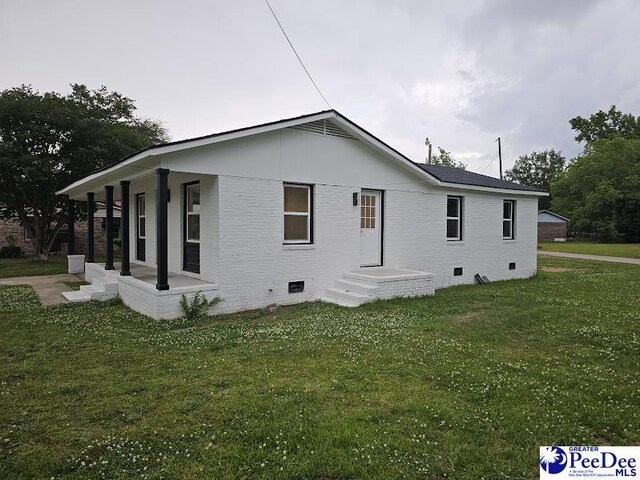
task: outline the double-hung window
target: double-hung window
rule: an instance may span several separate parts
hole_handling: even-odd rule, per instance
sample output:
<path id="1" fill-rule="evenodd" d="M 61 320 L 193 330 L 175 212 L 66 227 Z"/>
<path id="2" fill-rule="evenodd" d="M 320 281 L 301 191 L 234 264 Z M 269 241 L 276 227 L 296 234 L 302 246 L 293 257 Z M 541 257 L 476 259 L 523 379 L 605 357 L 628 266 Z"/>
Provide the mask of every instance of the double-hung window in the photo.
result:
<path id="1" fill-rule="evenodd" d="M 190 243 L 199 243 L 200 239 L 200 183 L 194 183 L 185 185 L 186 199 L 186 241 Z"/>
<path id="2" fill-rule="evenodd" d="M 515 238 L 515 200 L 504 200 L 503 205 L 503 239 L 510 240 Z"/>
<path id="3" fill-rule="evenodd" d="M 459 196 L 447 196 L 447 207 L 446 228 L 447 240 L 462 240 L 462 206 L 463 198 Z"/>
<path id="4" fill-rule="evenodd" d="M 312 189 L 311 185 L 291 184 L 284 183 L 284 243 L 290 244 L 303 243 L 312 243 Z"/>

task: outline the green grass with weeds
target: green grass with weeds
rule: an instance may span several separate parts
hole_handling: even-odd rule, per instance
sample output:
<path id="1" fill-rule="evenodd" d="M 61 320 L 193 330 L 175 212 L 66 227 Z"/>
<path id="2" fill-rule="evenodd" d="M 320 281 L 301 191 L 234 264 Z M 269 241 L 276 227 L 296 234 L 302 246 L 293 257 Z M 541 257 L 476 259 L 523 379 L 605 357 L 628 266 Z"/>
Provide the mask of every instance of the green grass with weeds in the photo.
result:
<path id="1" fill-rule="evenodd" d="M 572 253 L 611 256 L 633 258 L 640 258 L 640 243 L 602 243 L 579 241 L 573 241 L 571 242 L 539 242 L 538 247 L 540 250 Z"/>
<path id="2" fill-rule="evenodd" d="M 550 259 L 541 259 L 541 265 L 555 267 L 531 279 L 439 290 L 434 297 L 376 302 L 353 310 L 320 303 L 282 309 L 274 315 L 252 312 L 188 321 L 156 322 L 133 312 L 117 301 L 42 307 L 29 287 L 0 287 L 0 478 L 324 478 L 418 478 L 423 479 L 538 478 L 538 446 L 554 444 L 597 444 L 636 445 L 640 443 L 640 333 L 640 267 L 629 265 Z"/>

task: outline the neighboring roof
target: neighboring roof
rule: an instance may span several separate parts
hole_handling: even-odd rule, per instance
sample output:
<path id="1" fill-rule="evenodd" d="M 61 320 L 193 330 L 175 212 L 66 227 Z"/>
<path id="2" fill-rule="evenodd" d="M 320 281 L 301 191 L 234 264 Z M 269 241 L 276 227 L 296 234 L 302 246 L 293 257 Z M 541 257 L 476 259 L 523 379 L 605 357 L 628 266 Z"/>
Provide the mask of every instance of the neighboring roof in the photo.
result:
<path id="1" fill-rule="evenodd" d="M 520 185 L 469 172 L 460 171 L 467 175 L 462 177 L 439 172 L 445 179 L 441 179 L 436 175 L 425 169 L 426 165 L 417 164 L 381 140 L 347 118 L 335 110 L 326 110 L 318 112 L 299 116 L 223 132 L 199 137 L 151 146 L 134 153 L 107 167 L 101 169 L 55 193 L 66 194 L 86 183 L 95 180 L 103 175 L 135 163 L 144 158 L 244 137 L 263 133 L 325 119 L 333 122 L 342 127 L 355 137 L 399 163 L 403 168 L 407 169 L 431 183 L 436 185 L 449 186 L 462 185 L 475 189 L 492 188 L 490 189 L 519 191 L 524 194 L 540 196 L 548 195 L 544 192 Z M 476 176 L 485 180 L 480 181 Z M 448 170 L 459 170 L 444 168 Z M 427 166 L 431 168 L 436 166 Z"/>
<path id="2" fill-rule="evenodd" d="M 568 222 L 569 220 L 569 219 L 556 213 L 552 212 L 548 210 L 540 210 L 539 212 L 538 210 L 538 215 L 543 214 L 548 214 L 563 220 Z"/>
<path id="3" fill-rule="evenodd" d="M 478 186 L 492 188 L 537 192 L 542 192 L 541 190 L 516 183 L 468 171 L 458 168 L 449 167 L 440 165 L 433 165 L 417 163 L 414 162 L 417 166 L 438 179 L 442 182 L 456 184 Z"/>

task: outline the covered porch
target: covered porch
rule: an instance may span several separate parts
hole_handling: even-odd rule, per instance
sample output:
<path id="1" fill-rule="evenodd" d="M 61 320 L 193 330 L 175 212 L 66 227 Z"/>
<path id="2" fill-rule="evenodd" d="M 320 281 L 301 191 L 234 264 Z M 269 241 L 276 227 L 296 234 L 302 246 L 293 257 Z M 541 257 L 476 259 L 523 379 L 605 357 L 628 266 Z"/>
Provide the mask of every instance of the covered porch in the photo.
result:
<path id="1" fill-rule="evenodd" d="M 179 316 L 178 303 L 181 296 L 201 291 L 208 297 L 214 298 L 217 287 L 214 270 L 213 254 L 205 257 L 208 261 L 200 262 L 200 249 L 215 249 L 217 227 L 212 220 L 217 218 L 217 176 L 170 170 L 160 165 L 152 158 L 143 160 L 146 166 L 124 167 L 103 173 L 99 172 L 60 192 L 67 195 L 69 238 L 69 272 L 83 273 L 91 284 L 67 298 L 71 301 L 81 301 L 119 297 L 132 309 L 156 318 L 173 318 Z M 106 222 L 105 249 L 106 257 L 104 263 L 96 263 L 94 229 L 96 202 L 104 202 Z M 76 255 L 74 224 L 78 205 L 85 202 L 88 228 L 86 255 Z M 121 227 L 118 233 L 114 230 L 113 214 L 118 204 L 121 211 Z M 115 262 L 114 246 L 118 240 L 121 246 L 121 262 Z"/>

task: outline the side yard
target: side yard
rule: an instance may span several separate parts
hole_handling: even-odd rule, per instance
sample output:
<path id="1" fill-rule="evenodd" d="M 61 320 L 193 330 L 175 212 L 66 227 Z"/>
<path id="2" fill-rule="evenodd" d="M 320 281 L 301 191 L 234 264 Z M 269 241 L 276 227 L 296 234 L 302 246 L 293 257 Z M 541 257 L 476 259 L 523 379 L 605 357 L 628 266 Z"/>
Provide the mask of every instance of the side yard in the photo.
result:
<path id="1" fill-rule="evenodd" d="M 43 261 L 33 258 L 9 259 L 0 259 L 0 278 L 7 278 L 21 276 L 44 275 L 49 275 L 67 273 L 67 257 L 63 255 L 51 255 L 47 261 Z M 105 259 L 97 256 L 96 262 L 103 263 Z M 116 262 L 120 260 L 117 254 L 114 258 Z"/>
<path id="2" fill-rule="evenodd" d="M 614 256 L 632 258 L 640 258 L 640 244 L 636 243 L 610 244 L 591 242 L 576 241 L 572 242 L 539 242 L 538 247 L 541 250 L 596 255 Z"/>
<path id="3" fill-rule="evenodd" d="M 0 278 L 7 278 L 21 276 L 58 274 L 67 272 L 67 257 L 60 255 L 52 255 L 47 262 L 32 258 L 10 259 L 0 259 Z"/>
<path id="4" fill-rule="evenodd" d="M 155 322 L 133 312 L 117 302 L 42 307 L 28 287 L 0 287 L 0 478 L 382 478 L 538 478 L 538 447 L 551 444 L 601 444 L 634 445 L 640 444 L 640 333 L 640 267 L 542 257 L 540 274 L 532 279 L 441 290 L 434 297 L 380 302 L 352 310 L 322 303 L 282 309 L 274 315 L 252 312 L 208 319 L 190 324 L 184 321 Z"/>

